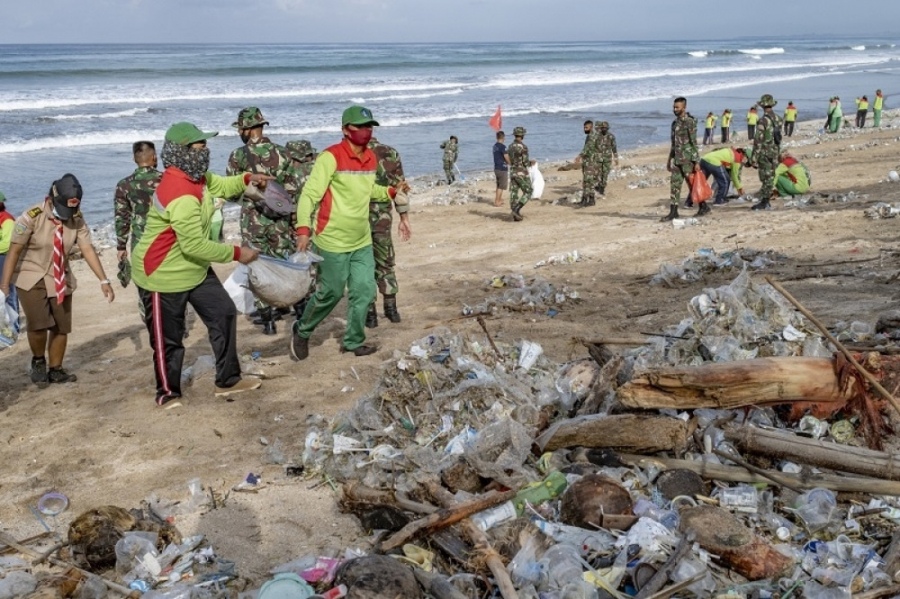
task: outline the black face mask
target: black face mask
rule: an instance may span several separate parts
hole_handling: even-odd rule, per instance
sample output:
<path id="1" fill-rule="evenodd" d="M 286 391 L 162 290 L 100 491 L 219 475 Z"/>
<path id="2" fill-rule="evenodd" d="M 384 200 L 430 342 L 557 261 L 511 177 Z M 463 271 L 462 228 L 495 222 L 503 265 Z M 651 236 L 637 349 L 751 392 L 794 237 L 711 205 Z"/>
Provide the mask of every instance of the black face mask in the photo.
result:
<path id="1" fill-rule="evenodd" d="M 585 135 L 590 135 L 592 132 L 592 130 L 586 130 L 584 131 Z"/>
<path id="2" fill-rule="evenodd" d="M 600 129 L 600 134 L 604 135 L 607 134 L 608 130 L 609 129 Z"/>
<path id="3" fill-rule="evenodd" d="M 241 141 L 245 144 L 246 144 L 250 141 L 251 137 L 250 132 L 248 131 L 240 131 L 239 134 Z"/>

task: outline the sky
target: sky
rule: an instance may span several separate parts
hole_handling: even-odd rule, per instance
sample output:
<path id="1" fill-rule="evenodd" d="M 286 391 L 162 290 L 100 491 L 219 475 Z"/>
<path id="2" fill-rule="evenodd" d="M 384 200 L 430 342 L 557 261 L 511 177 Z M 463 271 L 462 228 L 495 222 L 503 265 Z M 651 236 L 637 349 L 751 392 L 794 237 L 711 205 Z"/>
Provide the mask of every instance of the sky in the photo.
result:
<path id="1" fill-rule="evenodd" d="M 800 35 L 884 36 L 893 34 L 900 38 L 900 0 L 867 0 L 864 4 L 839 0 L 795 0 L 771 2 L 718 2 L 707 0 L 115 0 L 0 0 L 3 17 L 2 43 L 226 43 L 245 41 L 256 43 L 480 42 L 529 41 L 691 40 Z"/>

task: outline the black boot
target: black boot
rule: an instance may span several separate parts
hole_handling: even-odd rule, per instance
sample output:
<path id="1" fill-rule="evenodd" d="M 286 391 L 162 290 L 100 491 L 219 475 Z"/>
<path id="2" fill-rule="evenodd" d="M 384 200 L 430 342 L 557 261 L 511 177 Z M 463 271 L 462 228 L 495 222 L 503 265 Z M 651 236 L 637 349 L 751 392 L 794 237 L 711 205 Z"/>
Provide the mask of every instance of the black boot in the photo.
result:
<path id="1" fill-rule="evenodd" d="M 594 195 L 592 193 L 586 200 L 584 204 L 584 207 L 591 207 L 596 205 L 596 199 Z"/>
<path id="2" fill-rule="evenodd" d="M 579 202 L 577 206 L 580 207 L 585 207 L 589 205 L 589 203 L 593 198 L 592 199 L 592 194 L 584 194 L 582 197 L 581 201 Z"/>
<path id="3" fill-rule="evenodd" d="M 670 221 L 679 217 L 677 204 L 670 204 L 670 211 L 667 216 L 660 219 L 660 222 L 666 222 Z"/>
<path id="4" fill-rule="evenodd" d="M 517 203 L 512 209 L 513 220 L 517 222 L 523 220 L 524 216 L 520 212 L 522 207 L 522 203 Z"/>
<path id="5" fill-rule="evenodd" d="M 384 315 L 391 323 L 401 323 L 401 318 L 397 309 L 396 300 L 396 296 L 384 296 Z"/>
<path id="6" fill-rule="evenodd" d="M 365 327 L 370 329 L 378 327 L 378 323 L 377 312 L 374 301 L 369 307 L 367 314 L 365 323 Z"/>
<path id="7" fill-rule="evenodd" d="M 760 201 L 756 204 L 751 207 L 751 210 L 757 211 L 758 210 L 765 210 L 770 208 L 770 203 L 768 198 L 767 198 Z"/>
<path id="8" fill-rule="evenodd" d="M 261 324 L 263 327 L 263 334 L 268 335 L 275 335 L 277 332 L 275 322 L 275 318 L 273 308 L 269 307 L 259 309 L 259 317 L 258 321 L 254 321 L 255 324 Z"/>
<path id="9" fill-rule="evenodd" d="M 699 203 L 699 208 L 694 217 L 699 217 L 707 215 L 711 212 L 711 208 L 709 207 L 708 202 L 704 201 L 704 202 Z"/>

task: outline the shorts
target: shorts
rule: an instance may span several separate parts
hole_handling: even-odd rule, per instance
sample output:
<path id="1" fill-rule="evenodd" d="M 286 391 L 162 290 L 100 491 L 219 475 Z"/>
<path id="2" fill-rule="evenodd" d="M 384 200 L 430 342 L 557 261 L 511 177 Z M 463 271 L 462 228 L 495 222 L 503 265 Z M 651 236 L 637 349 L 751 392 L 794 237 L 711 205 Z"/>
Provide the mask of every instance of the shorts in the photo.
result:
<path id="1" fill-rule="evenodd" d="M 503 190 L 507 190 L 509 186 L 509 170 L 493 170 L 496 178 L 497 189 Z"/>
<path id="2" fill-rule="evenodd" d="M 34 332 L 49 330 L 59 334 L 69 334 L 72 329 L 71 309 L 72 301 L 72 296 L 68 293 L 60 307 L 55 298 L 49 298 L 44 281 L 42 279 L 29 290 L 17 289 L 21 308 L 26 318 L 26 328 L 28 332 Z"/>

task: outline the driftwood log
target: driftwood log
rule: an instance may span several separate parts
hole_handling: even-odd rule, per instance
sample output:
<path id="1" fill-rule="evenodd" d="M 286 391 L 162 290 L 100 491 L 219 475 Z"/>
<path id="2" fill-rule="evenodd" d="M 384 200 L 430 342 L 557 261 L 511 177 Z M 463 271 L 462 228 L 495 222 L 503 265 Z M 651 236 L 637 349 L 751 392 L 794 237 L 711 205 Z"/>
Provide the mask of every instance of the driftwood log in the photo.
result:
<path id="1" fill-rule="evenodd" d="M 722 509 L 710 506 L 699 506 L 684 510 L 680 514 L 681 521 L 679 527 L 684 534 L 691 532 L 696 535 L 696 542 L 703 548 L 715 556 L 721 564 L 750 580 L 758 580 L 765 579 L 776 580 L 788 574 L 793 568 L 793 560 L 777 551 L 764 539 L 756 535 L 733 515 Z"/>
<path id="2" fill-rule="evenodd" d="M 617 390 L 617 401 L 625 407 L 639 409 L 694 409 L 701 408 L 728 409 L 753 405 L 780 404 L 798 401 L 821 403 L 833 403 L 837 409 L 852 398 L 855 390 L 853 383 L 842 388 L 831 358 L 783 357 L 708 364 L 702 366 L 662 368 L 638 375 Z"/>
<path id="3" fill-rule="evenodd" d="M 705 478 L 725 482 L 735 482 L 772 484 L 772 480 L 779 480 L 786 486 L 792 486 L 805 490 L 816 488 L 822 488 L 834 491 L 863 493 L 877 495 L 900 496 L 900 482 L 870 478 L 844 476 L 825 474 L 796 475 L 775 471 L 768 471 L 766 478 L 742 468 L 705 461 L 695 461 L 622 454 L 619 458 L 627 464 L 633 465 L 653 463 L 664 470 L 677 469 L 690 470 Z"/>
<path id="4" fill-rule="evenodd" d="M 834 443 L 824 442 L 784 432 L 754 427 L 741 427 L 725 429 L 725 438 L 733 443 L 744 452 L 793 461 L 824 468 L 900 482 L 900 455 Z"/>
<path id="5" fill-rule="evenodd" d="M 650 454 L 666 451 L 674 451 L 682 454 L 687 446 L 689 435 L 687 423 L 679 419 L 663 416 L 635 414 L 613 415 L 595 415 L 582 416 L 557 422 L 534 441 L 542 451 L 553 451 L 562 448 L 579 446 L 593 448 L 611 448 L 639 454 Z"/>

